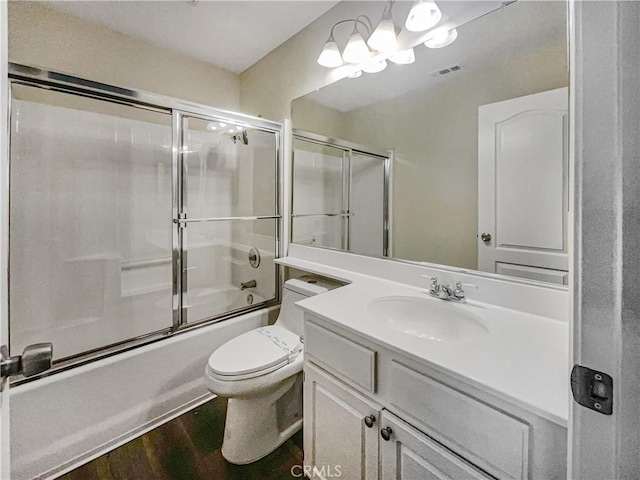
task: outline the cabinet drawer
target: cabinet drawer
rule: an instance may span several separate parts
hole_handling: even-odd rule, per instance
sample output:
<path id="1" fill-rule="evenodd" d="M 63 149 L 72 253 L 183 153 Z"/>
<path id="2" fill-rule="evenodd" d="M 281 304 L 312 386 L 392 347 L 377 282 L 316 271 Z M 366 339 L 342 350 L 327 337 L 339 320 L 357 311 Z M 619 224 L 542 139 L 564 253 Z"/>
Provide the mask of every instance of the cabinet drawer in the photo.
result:
<path id="1" fill-rule="evenodd" d="M 338 377 L 343 379 L 349 383 L 355 384 L 369 392 L 375 392 L 375 352 L 346 338 L 336 334 L 310 321 L 305 321 L 305 355 L 312 361 Z"/>
<path id="2" fill-rule="evenodd" d="M 424 426 L 426 431 L 453 450 L 498 478 L 509 478 L 522 479 L 528 477 L 529 426 L 524 423 L 405 366 L 394 360 L 391 364 L 391 377 L 390 400 L 392 405 L 412 419 L 411 423 Z"/>

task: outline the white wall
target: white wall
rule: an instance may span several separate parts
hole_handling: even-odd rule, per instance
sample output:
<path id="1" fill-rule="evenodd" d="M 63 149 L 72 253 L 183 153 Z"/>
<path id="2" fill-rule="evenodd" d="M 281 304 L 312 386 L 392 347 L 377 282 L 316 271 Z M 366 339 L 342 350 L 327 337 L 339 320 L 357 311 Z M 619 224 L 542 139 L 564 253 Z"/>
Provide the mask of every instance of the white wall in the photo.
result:
<path id="1" fill-rule="evenodd" d="M 8 3 L 9 9 L 9 58 L 11 62 L 46 68 L 113 85 L 160 94 L 225 109 L 238 110 L 240 85 L 238 75 L 118 32 L 105 27 L 58 11 L 33 1 L 12 1 Z"/>

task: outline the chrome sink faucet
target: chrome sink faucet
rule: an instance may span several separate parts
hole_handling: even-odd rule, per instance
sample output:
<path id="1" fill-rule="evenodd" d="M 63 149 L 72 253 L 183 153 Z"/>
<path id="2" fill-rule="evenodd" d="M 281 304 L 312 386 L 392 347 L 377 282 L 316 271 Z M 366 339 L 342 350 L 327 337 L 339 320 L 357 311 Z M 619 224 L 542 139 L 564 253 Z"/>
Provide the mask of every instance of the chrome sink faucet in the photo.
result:
<path id="1" fill-rule="evenodd" d="M 456 282 L 454 290 L 449 285 L 443 284 L 439 284 L 436 276 L 430 277 L 431 283 L 428 291 L 429 295 L 443 300 L 461 303 L 466 303 L 466 296 L 462 286 L 463 286 L 461 282 Z M 424 279 L 429 277 L 421 275 Z"/>

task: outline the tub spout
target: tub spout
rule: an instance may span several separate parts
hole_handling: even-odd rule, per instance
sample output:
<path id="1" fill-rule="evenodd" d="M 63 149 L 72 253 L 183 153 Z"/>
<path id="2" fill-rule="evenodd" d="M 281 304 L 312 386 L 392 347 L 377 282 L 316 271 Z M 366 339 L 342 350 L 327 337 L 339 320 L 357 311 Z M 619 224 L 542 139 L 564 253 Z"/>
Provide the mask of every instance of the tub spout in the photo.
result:
<path id="1" fill-rule="evenodd" d="M 248 288 L 253 288 L 257 286 L 257 284 L 256 280 L 249 280 L 251 281 L 243 282 L 240 285 L 240 289 L 243 290 L 244 290 Z"/>

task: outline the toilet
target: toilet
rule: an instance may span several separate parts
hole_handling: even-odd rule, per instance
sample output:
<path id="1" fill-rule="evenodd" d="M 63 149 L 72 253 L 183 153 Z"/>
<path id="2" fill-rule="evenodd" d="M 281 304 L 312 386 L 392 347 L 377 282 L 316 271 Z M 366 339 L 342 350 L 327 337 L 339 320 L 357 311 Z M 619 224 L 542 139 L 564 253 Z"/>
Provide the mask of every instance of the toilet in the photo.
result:
<path id="1" fill-rule="evenodd" d="M 208 389 L 216 395 L 228 398 L 228 403 L 222 449 L 222 456 L 232 464 L 246 464 L 256 461 L 272 452 L 302 427 L 303 312 L 293 303 L 339 286 L 331 281 L 310 275 L 285 281 L 281 310 L 274 325 L 257 328 L 232 339 L 221 346 L 210 355 L 206 368 L 205 382 Z"/>

